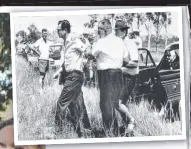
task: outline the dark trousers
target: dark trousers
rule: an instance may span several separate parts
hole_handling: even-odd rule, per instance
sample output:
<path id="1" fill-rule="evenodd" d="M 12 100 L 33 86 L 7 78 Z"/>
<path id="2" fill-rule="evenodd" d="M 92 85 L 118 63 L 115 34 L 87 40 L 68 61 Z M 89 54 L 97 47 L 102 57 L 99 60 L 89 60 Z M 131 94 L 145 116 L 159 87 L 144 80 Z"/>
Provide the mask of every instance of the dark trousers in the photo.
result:
<path id="1" fill-rule="evenodd" d="M 44 85 L 44 80 L 47 72 L 49 68 L 49 60 L 38 59 L 38 63 L 40 75 L 42 78 L 42 88 Z"/>
<path id="2" fill-rule="evenodd" d="M 55 120 L 56 124 L 61 128 L 65 119 L 69 120 L 74 126 L 75 131 L 77 132 L 79 137 L 81 137 L 81 123 L 83 124 L 84 128 L 89 129 L 90 129 L 90 124 L 86 109 L 84 102 L 82 89 L 81 89 L 83 82 L 83 73 L 79 71 L 73 71 L 69 73 L 67 73 L 66 78 L 63 89 L 57 103 L 57 108 Z M 68 112 L 66 112 L 67 110 L 68 108 Z"/>
<path id="3" fill-rule="evenodd" d="M 129 99 L 129 98 L 131 95 L 133 99 L 134 98 L 133 95 L 133 91 L 135 88 L 136 83 L 137 79 L 137 76 L 139 75 L 135 75 L 123 74 L 123 88 L 121 93 L 120 98 L 121 99 L 123 104 L 126 104 L 128 99 Z"/>
<path id="4" fill-rule="evenodd" d="M 118 126 L 117 119 L 115 115 L 115 109 L 118 109 L 119 105 L 119 98 L 122 87 L 122 71 L 117 69 L 109 69 L 107 70 L 98 70 L 98 78 L 100 93 L 100 106 L 102 114 L 103 123 L 105 128 L 111 130 L 111 129 L 114 124 L 114 128 L 113 131 L 116 136 L 118 133 Z"/>

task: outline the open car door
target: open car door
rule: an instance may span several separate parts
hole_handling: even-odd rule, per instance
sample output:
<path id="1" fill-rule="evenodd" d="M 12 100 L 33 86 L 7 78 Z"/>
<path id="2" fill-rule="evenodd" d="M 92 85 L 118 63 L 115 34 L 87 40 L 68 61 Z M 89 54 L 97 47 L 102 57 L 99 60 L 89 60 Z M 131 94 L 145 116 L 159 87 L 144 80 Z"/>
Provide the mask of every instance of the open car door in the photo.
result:
<path id="1" fill-rule="evenodd" d="M 157 81 L 157 83 L 159 79 L 159 75 L 157 70 L 156 65 L 150 53 L 147 49 L 143 48 L 140 48 L 139 51 L 139 73 L 137 81 L 137 85 L 135 91 L 136 98 L 135 96 L 136 101 L 139 101 L 142 97 L 145 98 L 149 99 L 150 102 L 152 100 L 153 90 L 152 82 L 155 81 Z"/>

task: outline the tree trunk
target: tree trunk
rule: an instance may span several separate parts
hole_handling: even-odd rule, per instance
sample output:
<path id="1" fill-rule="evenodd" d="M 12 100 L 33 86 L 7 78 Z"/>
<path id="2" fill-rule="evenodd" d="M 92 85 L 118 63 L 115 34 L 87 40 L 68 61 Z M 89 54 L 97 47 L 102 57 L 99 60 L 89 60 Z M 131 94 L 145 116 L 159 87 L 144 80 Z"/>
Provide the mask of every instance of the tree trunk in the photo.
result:
<path id="1" fill-rule="evenodd" d="M 150 26 L 151 23 L 149 19 L 149 23 L 148 32 L 149 32 L 148 37 L 148 49 L 150 52 L 151 46 L 151 24 Z"/>
<path id="2" fill-rule="evenodd" d="M 3 17 L 2 20 L 1 26 L 2 36 L 2 44 L 6 43 L 5 42 L 5 37 L 4 26 Z M 1 53 L 0 58 L 3 62 L 3 59 L 4 47 L 1 49 Z"/>
<path id="3" fill-rule="evenodd" d="M 167 18 L 166 25 L 165 29 L 166 33 L 165 45 L 165 49 L 166 47 L 168 43 L 167 44 L 168 40 L 168 30 L 167 32 L 168 28 L 168 12 L 167 14 Z"/>
<path id="4" fill-rule="evenodd" d="M 137 20 L 137 28 L 139 31 L 140 25 L 140 17 L 138 15 Z"/>
<path id="5" fill-rule="evenodd" d="M 164 30 L 166 30 L 166 34 L 165 45 L 165 49 L 167 47 L 168 41 L 168 36 L 167 29 Z"/>

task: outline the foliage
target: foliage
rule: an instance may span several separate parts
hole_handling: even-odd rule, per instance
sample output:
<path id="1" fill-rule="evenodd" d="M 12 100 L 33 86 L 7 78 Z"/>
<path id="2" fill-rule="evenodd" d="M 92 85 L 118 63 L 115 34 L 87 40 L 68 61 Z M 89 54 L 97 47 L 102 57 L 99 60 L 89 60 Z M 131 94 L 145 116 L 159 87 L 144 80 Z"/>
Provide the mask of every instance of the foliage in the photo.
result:
<path id="1" fill-rule="evenodd" d="M 37 41 L 37 40 L 41 38 L 41 32 L 38 31 L 37 27 L 33 24 L 31 24 L 28 28 L 29 32 L 30 32 L 27 38 L 28 41 L 28 42 L 33 43 Z"/>
<path id="2" fill-rule="evenodd" d="M 18 114 L 19 130 L 18 134 L 20 140 L 33 140 L 56 139 L 73 139 L 78 138 L 77 135 L 73 129 L 71 124 L 67 120 L 63 128 L 63 130 L 58 133 L 55 132 L 55 127 L 54 120 L 56 107 L 56 103 L 62 90 L 62 86 L 59 86 L 58 83 L 51 80 L 53 72 L 49 72 L 46 77 L 45 82 L 45 86 L 44 90 L 40 94 L 39 91 L 40 89 L 38 73 L 33 71 L 28 64 L 21 59 L 17 58 L 16 65 L 16 69 L 18 77 L 17 82 L 17 88 Z M 137 125 L 135 129 L 135 136 L 155 136 L 172 135 L 176 135 L 181 134 L 181 122 L 177 121 L 173 123 L 168 122 L 158 116 L 158 112 L 150 108 L 150 106 L 146 100 L 142 100 L 144 101 L 139 104 L 133 103 L 128 103 L 129 110 L 132 115 L 136 119 Z M 89 88 L 82 86 L 85 105 L 86 106 L 92 129 L 98 132 L 102 130 L 102 118 L 100 109 L 99 104 L 99 90 L 95 88 Z M 95 135 L 84 135 L 83 138 L 95 138 Z M 121 118 L 117 112 L 117 118 L 119 118 L 119 124 L 121 127 L 122 123 Z M 105 137 L 111 137 L 110 135 Z"/>
<path id="3" fill-rule="evenodd" d="M 1 38 L 0 47 L 1 47 L 0 52 L 0 60 L 1 64 L 6 58 L 11 56 L 11 49 L 10 34 L 10 17 L 9 13 L 1 13 L 0 16 L 0 40 Z M 5 56 L 4 54 L 6 50 L 7 54 Z"/>

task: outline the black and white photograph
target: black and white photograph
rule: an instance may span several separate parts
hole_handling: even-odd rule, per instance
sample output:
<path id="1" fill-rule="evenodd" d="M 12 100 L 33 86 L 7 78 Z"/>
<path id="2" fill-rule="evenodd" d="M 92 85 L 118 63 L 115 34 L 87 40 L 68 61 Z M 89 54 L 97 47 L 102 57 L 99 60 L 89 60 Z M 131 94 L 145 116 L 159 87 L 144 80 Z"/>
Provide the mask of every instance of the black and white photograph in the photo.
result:
<path id="1" fill-rule="evenodd" d="M 139 141 L 170 140 L 179 140 L 186 139 L 185 119 L 184 68 L 183 54 L 182 11 L 181 7 L 154 8 L 114 9 L 40 12 L 11 13 L 11 38 L 13 85 L 14 130 L 15 144 L 20 145 L 50 144 L 85 143 Z"/>

